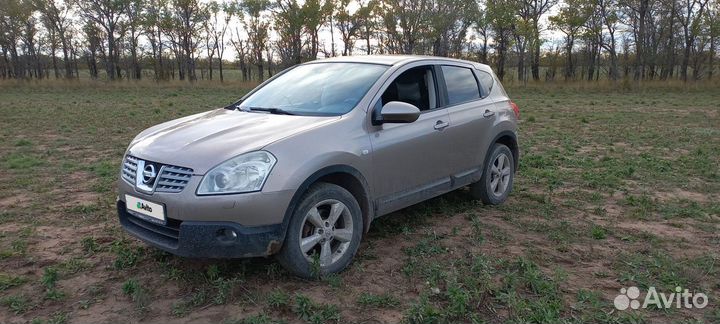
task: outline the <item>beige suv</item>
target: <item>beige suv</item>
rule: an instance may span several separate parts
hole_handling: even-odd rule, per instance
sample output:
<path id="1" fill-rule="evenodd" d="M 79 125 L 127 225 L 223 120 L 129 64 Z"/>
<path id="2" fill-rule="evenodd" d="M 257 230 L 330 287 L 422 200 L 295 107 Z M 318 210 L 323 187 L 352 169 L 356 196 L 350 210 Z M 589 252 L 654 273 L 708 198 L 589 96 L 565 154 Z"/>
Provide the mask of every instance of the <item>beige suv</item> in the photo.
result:
<path id="1" fill-rule="evenodd" d="M 375 218 L 468 185 L 472 194 L 487 204 L 501 204 L 511 191 L 519 154 L 516 131 L 519 113 L 488 66 L 466 61 L 435 57 L 403 56 L 360 56 L 321 60 L 295 66 L 268 80 L 230 106 L 166 122 L 143 131 L 129 145 L 121 167 L 117 208 L 121 224 L 129 233 L 154 246 L 177 255 L 189 257 L 230 258 L 275 255 L 286 269 L 301 277 L 338 272 L 347 267 L 357 250 L 363 235 Z"/>

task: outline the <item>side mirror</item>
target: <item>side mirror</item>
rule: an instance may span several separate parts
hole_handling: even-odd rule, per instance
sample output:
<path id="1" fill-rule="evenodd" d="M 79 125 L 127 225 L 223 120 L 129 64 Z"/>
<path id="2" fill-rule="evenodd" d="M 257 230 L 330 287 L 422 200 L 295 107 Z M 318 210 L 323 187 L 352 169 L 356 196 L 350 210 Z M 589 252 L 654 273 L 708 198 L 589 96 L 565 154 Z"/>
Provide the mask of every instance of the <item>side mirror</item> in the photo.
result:
<path id="1" fill-rule="evenodd" d="M 381 109 L 380 113 L 375 112 L 375 118 L 373 118 L 373 125 L 379 125 L 385 123 L 411 123 L 417 120 L 420 115 L 420 110 L 414 105 L 398 101 L 391 101 L 384 105 Z"/>

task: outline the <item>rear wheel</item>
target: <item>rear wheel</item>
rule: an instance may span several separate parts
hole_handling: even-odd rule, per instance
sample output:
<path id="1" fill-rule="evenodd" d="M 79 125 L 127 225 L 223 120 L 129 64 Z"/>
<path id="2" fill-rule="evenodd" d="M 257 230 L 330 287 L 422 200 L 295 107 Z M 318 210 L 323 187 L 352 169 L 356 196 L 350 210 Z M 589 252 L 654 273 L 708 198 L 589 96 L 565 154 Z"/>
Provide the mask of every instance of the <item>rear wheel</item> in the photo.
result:
<path id="1" fill-rule="evenodd" d="M 488 157 L 481 179 L 470 186 L 470 191 L 473 197 L 482 201 L 484 204 L 495 205 L 503 203 L 507 198 L 512 189 L 514 177 L 514 161 L 512 152 L 508 147 L 502 144 L 496 143 L 492 148 Z"/>
<path id="2" fill-rule="evenodd" d="M 340 272 L 348 266 L 358 249 L 362 234 L 362 217 L 359 205 L 351 193 L 336 184 L 320 183 L 313 186 L 304 196 L 293 213 L 288 227 L 283 246 L 277 257 L 279 261 L 287 270 L 300 277 L 311 278 L 326 274 Z"/>

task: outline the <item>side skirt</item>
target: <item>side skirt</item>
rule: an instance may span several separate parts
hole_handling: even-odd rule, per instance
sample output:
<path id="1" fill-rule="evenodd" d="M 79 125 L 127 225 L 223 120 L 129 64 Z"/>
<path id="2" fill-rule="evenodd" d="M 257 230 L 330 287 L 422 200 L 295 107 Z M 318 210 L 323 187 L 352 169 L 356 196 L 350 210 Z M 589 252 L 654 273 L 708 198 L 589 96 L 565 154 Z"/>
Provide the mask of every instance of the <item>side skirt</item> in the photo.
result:
<path id="1" fill-rule="evenodd" d="M 407 207 L 449 192 L 468 185 L 474 182 L 479 181 L 482 175 L 482 167 L 463 171 L 453 175 L 439 179 L 421 186 L 398 192 L 376 199 L 374 204 L 375 208 L 375 218 L 382 216 Z"/>

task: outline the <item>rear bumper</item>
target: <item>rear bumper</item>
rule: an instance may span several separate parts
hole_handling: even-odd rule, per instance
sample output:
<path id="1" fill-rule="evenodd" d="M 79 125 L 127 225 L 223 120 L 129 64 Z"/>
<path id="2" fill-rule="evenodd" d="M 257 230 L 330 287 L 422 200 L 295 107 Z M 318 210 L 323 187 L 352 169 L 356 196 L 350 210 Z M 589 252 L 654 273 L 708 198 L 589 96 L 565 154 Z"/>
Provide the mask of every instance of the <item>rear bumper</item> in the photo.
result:
<path id="1" fill-rule="evenodd" d="M 281 246 L 282 234 L 282 224 L 248 227 L 233 222 L 213 221 L 184 221 L 168 218 L 167 223 L 163 225 L 152 222 L 133 215 L 128 212 L 124 201 L 118 200 L 117 209 L 120 222 L 127 232 L 147 243 L 160 249 L 179 256 L 205 258 L 238 258 L 262 256 L 266 256 L 276 253 Z"/>

